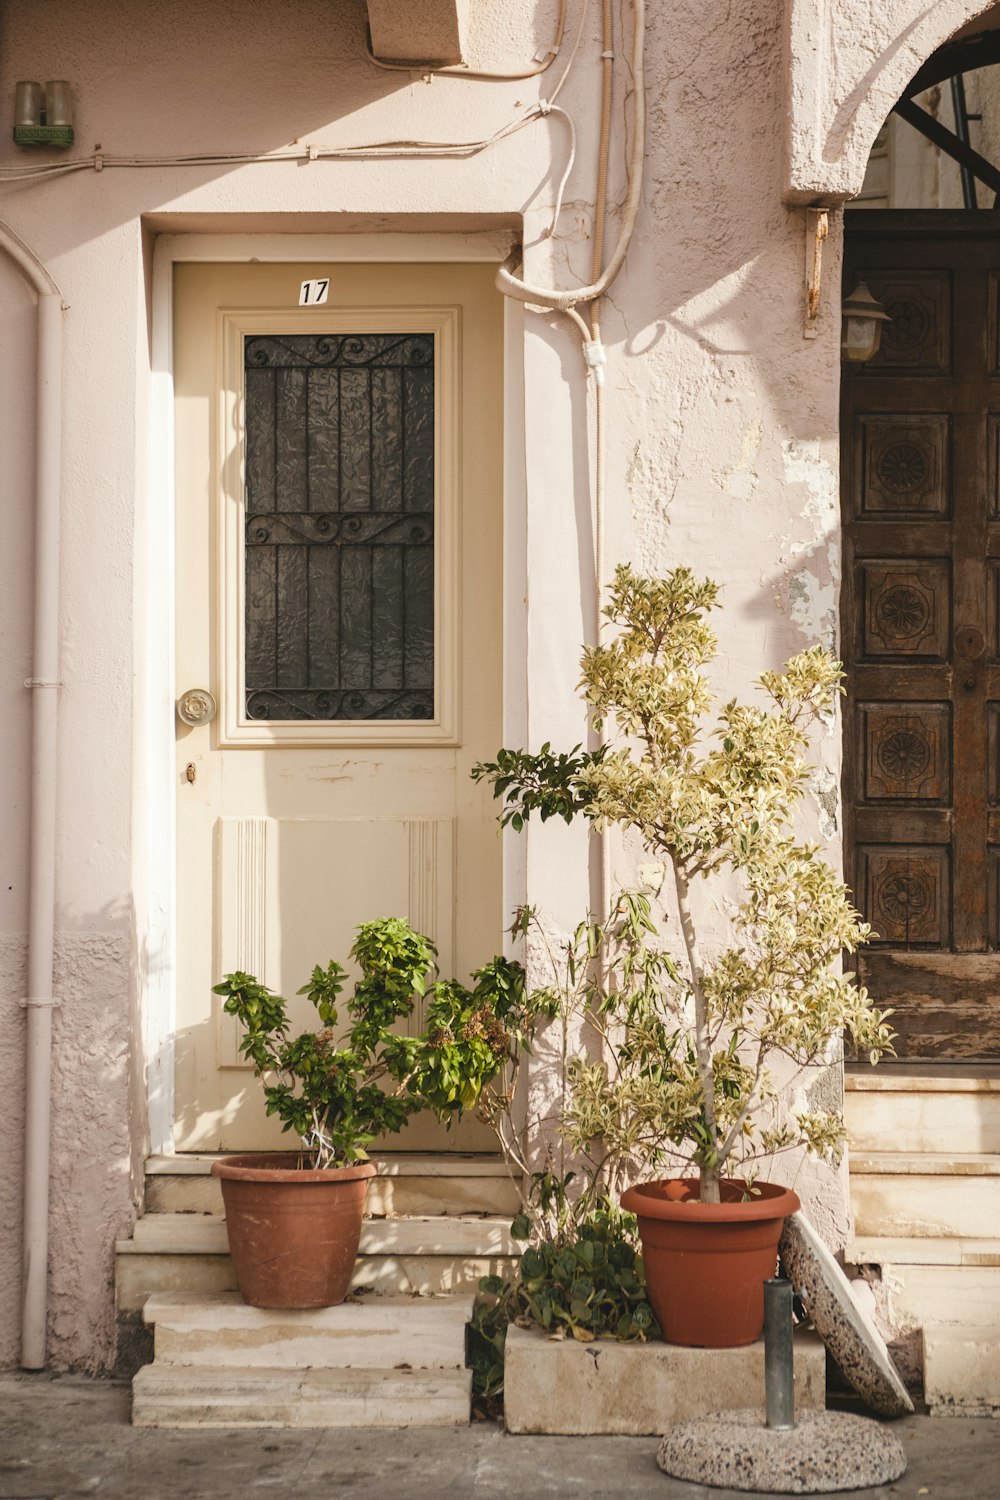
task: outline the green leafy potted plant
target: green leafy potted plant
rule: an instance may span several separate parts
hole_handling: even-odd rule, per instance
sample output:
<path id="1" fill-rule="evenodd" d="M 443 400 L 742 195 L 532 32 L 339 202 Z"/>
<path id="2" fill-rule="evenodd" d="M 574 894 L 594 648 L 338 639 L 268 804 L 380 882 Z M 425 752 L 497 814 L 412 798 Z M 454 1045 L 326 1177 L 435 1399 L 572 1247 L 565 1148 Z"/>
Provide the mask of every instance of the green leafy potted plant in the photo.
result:
<path id="1" fill-rule="evenodd" d="M 212 1171 L 221 1180 L 231 1252 L 238 1284 L 246 1302 L 259 1307 L 307 1308 L 335 1304 L 346 1296 L 357 1255 L 368 1183 L 376 1171 L 365 1150 L 383 1131 L 398 1131 L 423 1102 L 412 1086 L 418 1051 L 415 1040 L 393 1034 L 392 1026 L 411 1012 L 416 994 L 422 994 L 436 958 L 432 944 L 399 919 L 387 918 L 361 925 L 352 952 L 362 973 L 346 1006 L 350 1026 L 340 1035 L 337 1002 L 347 977 L 336 961 L 315 969 L 302 990 L 316 1008 L 321 1028 L 290 1038 L 285 1001 L 245 972 L 230 973 L 214 990 L 224 998 L 224 1009 L 244 1024 L 241 1048 L 263 1085 L 267 1112 L 300 1138 L 302 1149 L 296 1160 L 280 1152 L 231 1156 L 215 1161 Z"/>
<path id="2" fill-rule="evenodd" d="M 890 1047 L 890 1027 L 850 976 L 837 972 L 837 960 L 869 937 L 841 882 L 814 846 L 794 839 L 791 822 L 809 781 L 807 729 L 811 718 L 830 714 L 840 687 L 840 667 L 823 648 L 809 649 L 760 679 L 766 705 L 724 704 L 713 727 L 705 723 L 712 701 L 705 670 L 717 652 L 706 614 L 718 604 L 717 586 L 682 567 L 656 580 L 619 567 L 605 612 L 617 633 L 582 654 L 582 688 L 596 732 L 607 728 L 608 742 L 591 751 L 501 751 L 495 762 L 475 768 L 506 802 L 502 820 L 519 829 L 532 813 L 631 829 L 673 874 L 672 916 L 682 937 L 681 949 L 608 1030 L 611 1051 L 597 1061 L 580 1058 L 569 1064 L 568 1134 L 579 1145 L 618 1138 L 620 1143 L 665 1142 L 690 1171 L 678 1177 L 637 1183 L 622 1195 L 622 1206 L 638 1215 L 650 1301 L 667 1339 L 712 1346 L 751 1342 L 763 1321 L 763 1280 L 773 1274 L 783 1217 L 800 1206 L 794 1193 L 758 1178 L 759 1162 L 796 1146 L 835 1159 L 843 1148 L 843 1122 L 834 1112 L 787 1107 L 794 1079 L 778 1087 L 769 1065 L 778 1056 L 789 1060 L 797 1075 L 829 1064 L 842 1032 L 874 1060 Z M 728 940 L 710 952 L 700 938 L 700 882 L 721 880 L 730 908 Z"/>

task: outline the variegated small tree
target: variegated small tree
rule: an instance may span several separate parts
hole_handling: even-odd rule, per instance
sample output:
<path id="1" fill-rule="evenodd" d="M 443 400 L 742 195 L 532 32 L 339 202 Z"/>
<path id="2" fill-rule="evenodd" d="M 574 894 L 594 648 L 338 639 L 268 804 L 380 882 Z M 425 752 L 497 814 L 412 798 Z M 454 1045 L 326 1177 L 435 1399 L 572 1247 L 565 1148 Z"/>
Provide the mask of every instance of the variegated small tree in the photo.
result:
<path id="1" fill-rule="evenodd" d="M 603 1141 L 608 1159 L 619 1158 L 630 1141 L 660 1141 L 698 1170 L 702 1202 L 719 1202 L 721 1178 L 738 1169 L 751 1177 L 759 1159 L 799 1146 L 836 1160 L 843 1146 L 843 1119 L 836 1113 L 788 1108 L 789 1084 L 779 1094 L 770 1064 L 780 1054 L 801 1070 L 828 1063 L 833 1040 L 844 1033 L 874 1061 L 892 1046 L 887 1017 L 838 962 L 870 936 L 836 873 L 812 844 L 796 841 L 791 824 L 810 778 L 807 731 L 811 720 L 832 713 L 842 677 L 839 664 L 820 646 L 805 651 L 759 681 L 768 702 L 753 706 L 728 701 L 709 726 L 712 699 L 705 671 L 718 649 L 707 615 L 718 603 L 718 586 L 683 567 L 654 580 L 622 566 L 616 572 L 605 615 L 616 629 L 609 640 L 583 653 L 581 688 L 596 730 L 607 729 L 607 742 L 597 751 L 501 751 L 495 762 L 475 768 L 505 802 L 502 821 L 519 829 L 532 813 L 634 829 L 671 870 L 684 953 L 663 965 L 656 986 L 642 985 L 623 1013 L 610 998 L 608 1009 L 625 1027 L 602 1059 L 577 1059 L 569 1067 L 569 1096 L 561 1128 L 567 1143 L 592 1155 L 595 1141 Z M 722 875 L 737 893 L 728 941 L 709 954 L 699 936 L 692 886 Z"/>

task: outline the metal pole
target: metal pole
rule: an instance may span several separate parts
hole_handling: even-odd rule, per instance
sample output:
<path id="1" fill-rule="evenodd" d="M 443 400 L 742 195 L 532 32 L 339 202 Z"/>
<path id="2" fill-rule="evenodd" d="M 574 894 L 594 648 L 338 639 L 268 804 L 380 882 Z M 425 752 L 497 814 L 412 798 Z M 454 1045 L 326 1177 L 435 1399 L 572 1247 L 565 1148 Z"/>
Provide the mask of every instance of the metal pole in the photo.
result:
<path id="1" fill-rule="evenodd" d="M 951 78 L 951 90 L 956 136 L 966 146 L 970 145 L 968 124 L 969 118 L 967 107 L 963 74 L 957 74 Z M 960 167 L 964 207 L 968 209 L 978 209 L 975 175 L 966 164 Z"/>
<path id="2" fill-rule="evenodd" d="M 766 1423 L 768 1428 L 780 1431 L 792 1430 L 795 1426 L 794 1413 L 792 1326 L 792 1307 L 793 1291 L 791 1283 L 786 1278 L 767 1279 L 764 1284 L 765 1318 L 764 1328 L 765 1360 Z"/>

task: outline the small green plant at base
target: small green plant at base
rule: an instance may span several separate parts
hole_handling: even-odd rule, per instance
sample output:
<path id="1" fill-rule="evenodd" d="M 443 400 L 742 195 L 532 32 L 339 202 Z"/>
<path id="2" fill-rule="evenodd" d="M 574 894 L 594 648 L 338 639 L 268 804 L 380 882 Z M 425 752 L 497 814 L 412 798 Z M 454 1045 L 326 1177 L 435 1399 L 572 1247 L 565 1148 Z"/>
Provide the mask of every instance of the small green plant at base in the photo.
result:
<path id="1" fill-rule="evenodd" d="M 634 1218 L 605 1202 L 574 1224 L 567 1223 L 555 1237 L 526 1245 L 515 1277 L 510 1282 L 494 1275 L 482 1278 L 469 1332 L 469 1361 L 473 1370 L 473 1391 L 486 1415 L 495 1415 L 503 1394 L 505 1340 L 509 1325 L 544 1328 L 552 1337 L 571 1337 L 585 1344 L 601 1338 L 642 1343 L 660 1332 L 646 1297 L 642 1257 L 637 1250 Z M 512 1224 L 513 1237 L 527 1242 L 533 1234 L 533 1224 L 524 1214 Z"/>

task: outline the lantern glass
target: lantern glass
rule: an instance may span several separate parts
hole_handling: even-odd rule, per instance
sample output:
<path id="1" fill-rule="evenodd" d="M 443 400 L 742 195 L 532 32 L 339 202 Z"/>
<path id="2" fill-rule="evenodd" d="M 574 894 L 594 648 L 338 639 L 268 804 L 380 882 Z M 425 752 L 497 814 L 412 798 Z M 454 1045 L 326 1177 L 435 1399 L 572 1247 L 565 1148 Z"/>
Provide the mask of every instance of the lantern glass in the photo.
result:
<path id="1" fill-rule="evenodd" d="M 842 351 L 844 358 L 850 362 L 866 362 L 877 352 L 880 343 L 881 325 L 876 319 L 868 317 L 845 316 L 843 320 Z"/>
<path id="2" fill-rule="evenodd" d="M 56 80 L 45 83 L 45 109 L 47 126 L 72 127 L 73 119 L 72 94 L 69 82 L 62 80 Z"/>
<path id="3" fill-rule="evenodd" d="M 40 84 L 36 82 L 23 80 L 16 83 L 15 94 L 14 125 L 25 127 L 35 127 L 41 125 L 42 107 L 42 92 Z"/>

